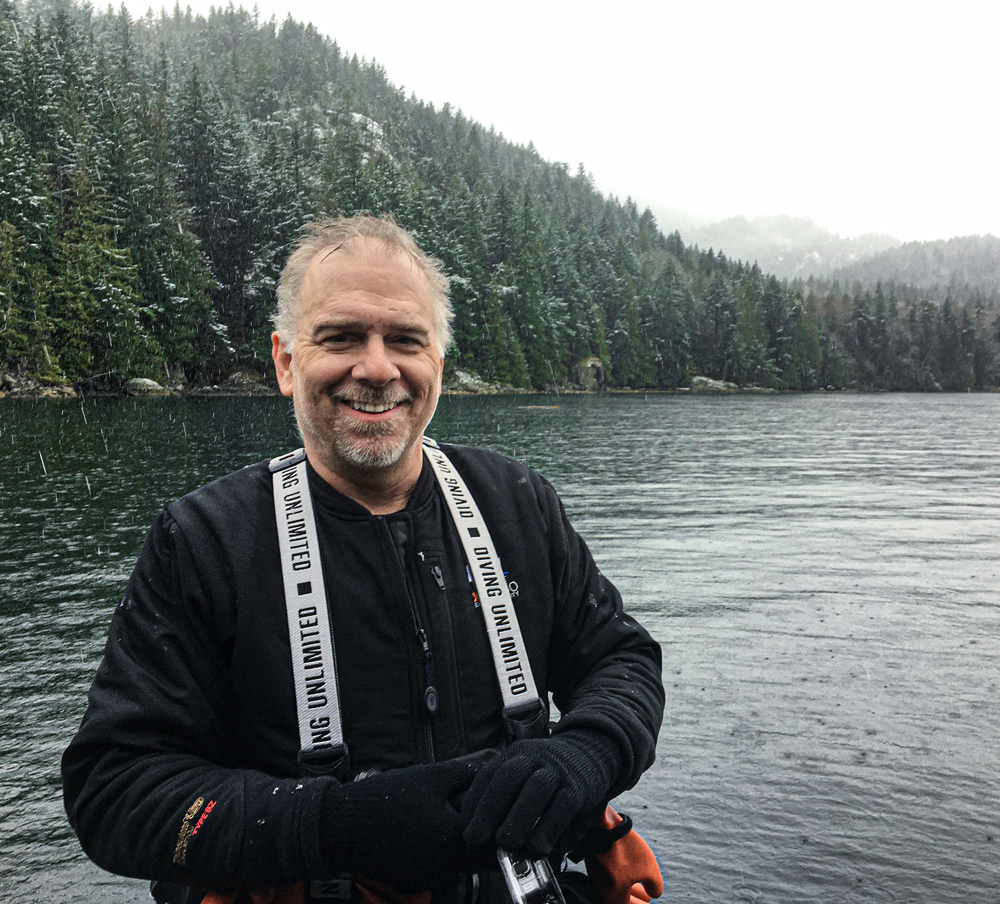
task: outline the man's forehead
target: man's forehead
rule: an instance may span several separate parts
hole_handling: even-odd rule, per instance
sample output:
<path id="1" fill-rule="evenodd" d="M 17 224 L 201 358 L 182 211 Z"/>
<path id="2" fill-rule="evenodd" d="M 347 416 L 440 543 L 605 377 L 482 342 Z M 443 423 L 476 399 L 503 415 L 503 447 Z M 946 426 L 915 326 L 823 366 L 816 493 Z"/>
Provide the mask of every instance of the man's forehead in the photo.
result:
<path id="1" fill-rule="evenodd" d="M 306 271 L 328 271 L 333 270 L 358 271 L 374 271 L 388 267 L 411 274 L 416 279 L 424 276 L 422 269 L 412 257 L 404 250 L 387 244 L 375 238 L 364 236 L 352 238 L 339 245 L 332 245 L 317 252 Z"/>
<path id="2" fill-rule="evenodd" d="M 345 246 L 319 252 L 307 268 L 302 289 L 302 297 L 312 296 L 314 301 L 321 298 L 351 293 L 369 294 L 388 298 L 411 299 L 417 301 L 429 300 L 431 295 L 430 285 L 421 267 L 405 252 L 373 245 L 369 240 L 368 246 L 348 250 Z M 354 239 L 355 244 L 362 240 Z"/>

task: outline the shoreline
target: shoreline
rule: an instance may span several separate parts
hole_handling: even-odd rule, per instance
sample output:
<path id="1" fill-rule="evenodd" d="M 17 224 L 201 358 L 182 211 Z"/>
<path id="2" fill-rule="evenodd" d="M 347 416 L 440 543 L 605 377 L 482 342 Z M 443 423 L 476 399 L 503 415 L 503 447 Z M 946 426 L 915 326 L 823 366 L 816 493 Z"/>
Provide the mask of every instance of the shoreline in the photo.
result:
<path id="1" fill-rule="evenodd" d="M 671 389 L 634 389 L 622 388 L 591 390 L 568 387 L 547 387 L 542 389 L 509 388 L 476 392 L 465 389 L 442 389 L 441 397 L 508 396 L 543 395 L 548 396 L 655 395 L 701 396 L 822 395 L 879 395 L 916 394 L 932 396 L 996 394 L 1000 388 L 992 388 L 931 392 L 921 392 L 909 390 L 865 390 L 856 388 L 803 390 L 785 390 L 755 387 L 742 387 L 734 391 L 694 391 L 686 387 Z M 123 390 L 79 392 L 73 387 L 45 387 L 35 390 L 0 391 L 0 401 L 80 401 L 93 398 L 170 399 L 279 397 L 279 390 L 268 387 L 251 390 L 229 387 L 201 386 L 183 390 L 167 389 L 163 392 L 147 393 L 131 393 Z"/>
<path id="2" fill-rule="evenodd" d="M 280 395 L 279 389 L 265 379 L 246 379 L 239 375 L 220 384 L 186 385 L 163 385 L 150 380 L 133 380 L 118 390 L 85 390 L 79 385 L 47 385 L 37 381 L 19 378 L 0 381 L 0 394 L 0 400 L 80 400 L 88 398 L 176 398 L 275 397 Z M 555 395 L 696 395 L 720 396 L 743 395 L 879 394 L 916 393 L 908 390 L 877 390 L 848 387 L 842 389 L 788 390 L 731 384 L 695 376 L 689 386 L 670 389 L 654 388 L 631 388 L 585 387 L 576 384 L 552 385 L 539 389 L 518 387 L 468 379 L 448 380 L 442 390 L 442 396 Z M 997 393 L 1000 388 L 991 387 L 982 389 L 946 390 L 920 393 L 930 395 L 947 394 L 956 395 Z"/>

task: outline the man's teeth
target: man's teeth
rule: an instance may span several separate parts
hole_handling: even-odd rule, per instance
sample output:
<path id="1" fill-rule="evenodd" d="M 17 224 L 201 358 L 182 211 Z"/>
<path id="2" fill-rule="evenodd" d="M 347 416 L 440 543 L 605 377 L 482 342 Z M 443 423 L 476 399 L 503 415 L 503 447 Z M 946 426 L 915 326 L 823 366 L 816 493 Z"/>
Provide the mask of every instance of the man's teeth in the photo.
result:
<path id="1" fill-rule="evenodd" d="M 356 402 L 348 400 L 348 403 L 353 409 L 367 413 L 381 413 L 397 406 L 398 402 L 384 403 L 376 403 L 378 404 Z"/>

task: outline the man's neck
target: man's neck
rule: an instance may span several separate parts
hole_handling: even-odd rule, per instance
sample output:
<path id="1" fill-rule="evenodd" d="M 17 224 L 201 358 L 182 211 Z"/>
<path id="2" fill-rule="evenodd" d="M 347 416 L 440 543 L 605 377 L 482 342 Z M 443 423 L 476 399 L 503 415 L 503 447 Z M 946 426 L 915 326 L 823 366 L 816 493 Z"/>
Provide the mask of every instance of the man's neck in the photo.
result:
<path id="1" fill-rule="evenodd" d="M 393 468 L 374 472 L 366 469 L 343 469 L 335 471 L 328 467 L 319 455 L 310 454 L 307 445 L 307 454 L 311 465 L 318 475 L 339 492 L 366 508 L 374 515 L 385 515 L 400 511 L 405 507 L 419 479 L 423 463 L 422 444 L 417 444 L 414 450 L 408 454 Z"/>

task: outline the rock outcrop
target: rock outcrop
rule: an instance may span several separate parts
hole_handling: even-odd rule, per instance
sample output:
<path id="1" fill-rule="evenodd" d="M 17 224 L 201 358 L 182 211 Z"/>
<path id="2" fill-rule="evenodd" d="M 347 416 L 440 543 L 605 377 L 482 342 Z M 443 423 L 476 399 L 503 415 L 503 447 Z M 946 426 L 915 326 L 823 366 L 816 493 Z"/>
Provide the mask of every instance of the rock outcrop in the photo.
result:
<path id="1" fill-rule="evenodd" d="M 126 383 L 125 387 L 125 391 L 128 395 L 135 396 L 153 396 L 166 395 L 171 394 L 169 390 L 159 383 L 151 379 L 145 378 L 133 378 Z"/>
<path id="2" fill-rule="evenodd" d="M 741 391 L 739 386 L 733 383 L 713 379 L 701 376 L 696 376 L 691 379 L 689 386 L 690 391 L 694 393 L 713 393 L 717 394 L 734 393 Z"/>
<path id="3" fill-rule="evenodd" d="M 604 366 L 600 359 L 596 357 L 589 357 L 578 362 L 572 369 L 571 378 L 583 391 L 596 392 L 604 388 L 606 377 Z"/>

